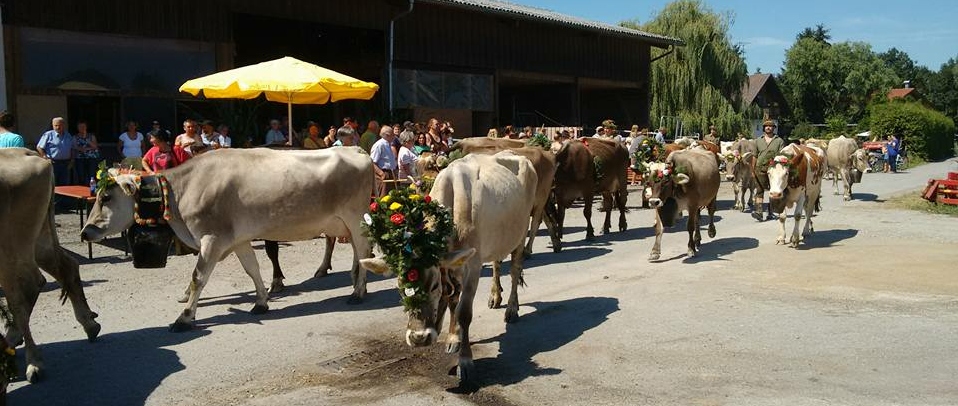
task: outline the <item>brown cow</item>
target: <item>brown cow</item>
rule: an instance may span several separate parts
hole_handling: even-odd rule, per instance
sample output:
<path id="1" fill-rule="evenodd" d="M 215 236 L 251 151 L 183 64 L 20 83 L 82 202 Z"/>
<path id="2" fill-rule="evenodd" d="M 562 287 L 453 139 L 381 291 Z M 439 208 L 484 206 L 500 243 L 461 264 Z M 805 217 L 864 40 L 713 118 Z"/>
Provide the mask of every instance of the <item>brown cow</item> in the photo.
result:
<path id="1" fill-rule="evenodd" d="M 87 303 L 80 279 L 78 263 L 59 244 L 55 228 L 52 200 L 53 194 L 53 170 L 49 161 L 26 149 L 0 149 L 0 194 L 0 234 L 0 284 L 3 288 L 14 324 L 5 337 L 13 344 L 23 339 L 26 352 L 26 379 L 34 383 L 40 376 L 43 367 L 42 358 L 32 336 L 29 323 L 31 314 L 45 280 L 38 269 L 43 269 L 57 280 L 61 287 L 61 302 L 70 299 L 77 321 L 82 325 L 89 341 L 93 341 L 99 334 L 101 327 L 95 320 L 97 314 L 91 311 Z"/>
<path id="2" fill-rule="evenodd" d="M 619 231 L 624 231 L 627 227 L 627 222 L 625 217 L 627 197 L 627 168 L 630 163 L 628 151 L 620 145 L 612 141 L 595 138 L 584 138 L 566 142 L 556 155 L 558 167 L 555 179 L 555 195 L 557 207 L 557 231 L 560 239 L 563 235 L 564 211 L 578 198 L 584 198 L 584 215 L 587 221 L 586 241 L 594 239 L 594 231 L 591 220 L 592 202 L 595 193 L 601 193 L 603 197 L 603 210 L 606 214 L 602 233 L 608 233 L 611 228 L 611 212 L 614 205 L 620 211 Z"/>
<path id="3" fill-rule="evenodd" d="M 826 160 L 824 152 L 819 148 L 811 146 L 792 145 L 784 146 L 780 151 L 780 155 L 775 156 L 769 164 L 768 174 L 769 178 L 770 212 L 777 213 L 780 227 L 780 232 L 776 244 L 785 244 L 785 218 L 783 214 L 786 208 L 795 205 L 794 218 L 795 222 L 791 238 L 789 242 L 791 247 L 795 247 L 814 231 L 811 217 L 816 208 L 821 191 L 822 181 L 826 166 Z M 801 235 L 799 235 L 799 224 L 804 210 L 806 217 L 806 221 Z"/>
<path id="4" fill-rule="evenodd" d="M 748 139 L 743 138 L 736 141 L 732 146 L 729 154 L 726 158 L 726 179 L 732 183 L 734 196 L 734 202 L 733 209 L 745 212 L 749 204 L 753 200 L 755 193 L 755 182 L 753 172 L 755 165 L 757 150 L 753 141 Z M 746 193 L 750 194 L 746 201 Z"/>
<path id="5" fill-rule="evenodd" d="M 649 261 L 659 260 L 663 225 L 671 226 L 683 210 L 688 212 L 687 228 L 689 234 L 688 249 L 688 256 L 693 257 L 701 243 L 699 224 L 700 211 L 703 207 L 707 208 L 710 219 L 708 234 L 711 239 L 715 236 L 714 215 L 716 198 L 720 182 L 718 166 L 713 153 L 700 149 L 690 149 L 672 153 L 664 163 L 651 163 L 646 173 L 650 205 L 655 209 L 655 223 L 656 239 L 649 257 Z"/>

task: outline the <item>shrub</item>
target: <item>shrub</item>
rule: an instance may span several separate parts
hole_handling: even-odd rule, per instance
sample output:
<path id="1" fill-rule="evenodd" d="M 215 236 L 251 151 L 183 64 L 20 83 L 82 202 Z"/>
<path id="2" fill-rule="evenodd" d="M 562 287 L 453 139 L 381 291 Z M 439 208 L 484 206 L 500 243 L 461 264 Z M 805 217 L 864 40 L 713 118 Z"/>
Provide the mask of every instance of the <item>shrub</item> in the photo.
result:
<path id="1" fill-rule="evenodd" d="M 819 132 L 817 128 L 811 124 L 806 122 L 803 122 L 798 124 L 792 129 L 790 137 L 794 139 L 803 139 L 816 138 L 819 136 Z"/>
<path id="2" fill-rule="evenodd" d="M 907 101 L 892 101 L 892 102 L 873 105 L 869 119 L 872 134 L 882 137 L 891 134 L 900 134 L 904 145 L 911 154 L 931 161 L 945 158 L 953 154 L 952 145 L 956 127 L 954 122 L 942 113 L 927 107 L 917 102 Z"/>

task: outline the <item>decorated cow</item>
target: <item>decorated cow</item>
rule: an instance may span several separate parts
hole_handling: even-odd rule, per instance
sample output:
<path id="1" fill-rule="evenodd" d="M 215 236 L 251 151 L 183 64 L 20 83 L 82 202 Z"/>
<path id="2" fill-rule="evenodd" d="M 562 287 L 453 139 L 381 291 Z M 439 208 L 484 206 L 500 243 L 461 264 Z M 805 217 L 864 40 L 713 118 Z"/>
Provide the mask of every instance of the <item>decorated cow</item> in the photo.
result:
<path id="1" fill-rule="evenodd" d="M 816 210 L 821 191 L 822 182 L 826 166 L 824 153 L 820 148 L 793 144 L 784 147 L 768 164 L 770 211 L 777 214 L 780 230 L 776 243 L 784 244 L 786 240 L 785 222 L 786 218 L 784 211 L 794 205 L 794 228 L 789 242 L 790 246 L 795 247 L 814 231 L 812 219 L 813 214 Z M 806 218 L 803 231 L 799 235 L 799 226 L 804 212 Z"/>

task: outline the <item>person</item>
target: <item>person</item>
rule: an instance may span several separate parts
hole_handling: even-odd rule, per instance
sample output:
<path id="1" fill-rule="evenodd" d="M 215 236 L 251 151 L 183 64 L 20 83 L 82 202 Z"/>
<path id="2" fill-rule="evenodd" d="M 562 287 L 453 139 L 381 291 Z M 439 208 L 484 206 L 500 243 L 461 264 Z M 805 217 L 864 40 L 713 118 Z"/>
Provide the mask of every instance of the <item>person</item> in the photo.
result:
<path id="1" fill-rule="evenodd" d="M 399 138 L 401 145 L 397 159 L 398 163 L 398 179 L 404 180 L 411 176 L 415 176 L 415 164 L 418 158 L 412 149 L 417 136 L 412 131 L 406 130 L 400 134 Z"/>
<path id="2" fill-rule="evenodd" d="M 532 137 L 532 127 L 530 126 L 525 126 L 522 131 L 518 136 L 519 139 L 528 139 Z"/>
<path id="3" fill-rule="evenodd" d="M 333 144 L 334 147 L 345 146 L 354 146 L 358 145 L 354 142 L 356 139 L 356 130 L 354 130 L 352 126 L 345 125 L 337 130 L 336 135 L 337 140 Z"/>
<path id="4" fill-rule="evenodd" d="M 394 172 L 397 167 L 396 158 L 393 154 L 390 146 L 395 136 L 392 127 L 383 127 L 380 132 L 380 139 L 375 143 L 371 149 L 370 156 L 374 164 L 374 168 L 377 184 L 377 189 L 380 196 L 385 193 L 385 180 L 395 179 Z"/>
<path id="5" fill-rule="evenodd" d="M 704 141 L 712 143 L 718 145 L 719 143 L 720 137 L 717 133 L 717 128 L 713 125 L 712 124 L 709 128 L 709 133 L 707 133 L 704 137 Z"/>
<path id="6" fill-rule="evenodd" d="M 220 135 L 221 148 L 231 148 L 232 142 L 231 138 L 229 135 L 230 127 L 225 124 L 221 124 L 217 129 L 217 131 Z"/>
<path id="7" fill-rule="evenodd" d="M 368 153 L 370 152 L 373 144 L 377 141 L 380 128 L 380 124 L 374 120 L 370 120 L 367 125 L 366 130 L 360 137 L 359 146 Z"/>
<path id="8" fill-rule="evenodd" d="M 897 163 L 897 159 L 899 154 L 900 146 L 900 141 L 896 134 L 888 136 L 887 150 L 888 156 L 886 161 L 888 164 L 888 169 L 893 173 L 898 173 Z"/>
<path id="9" fill-rule="evenodd" d="M 653 135 L 657 143 L 663 144 L 665 143 L 665 139 L 667 132 L 667 128 L 663 126 L 658 129 L 658 131 Z"/>
<path id="10" fill-rule="evenodd" d="M 159 130 L 162 128 L 160 122 L 157 120 L 153 120 L 152 123 L 152 127 L 151 132 L 154 132 Z"/>
<path id="11" fill-rule="evenodd" d="M 426 143 L 426 136 L 424 132 L 417 134 L 415 143 L 413 148 L 413 152 L 418 156 L 425 152 L 430 150 Z"/>
<path id="12" fill-rule="evenodd" d="M 499 138 L 499 134 L 497 129 L 495 128 L 490 128 L 487 133 L 487 137 L 492 138 Z"/>
<path id="13" fill-rule="evenodd" d="M 303 142 L 303 148 L 311 150 L 316 149 L 322 149 L 328 147 L 324 140 L 320 136 L 320 129 L 319 124 L 311 121 L 307 125 L 307 135 Z"/>
<path id="14" fill-rule="evenodd" d="M 96 169 L 100 159 L 100 154 L 95 135 L 88 131 L 88 126 L 85 121 L 81 120 L 77 122 L 77 134 L 75 134 L 74 152 L 75 158 L 75 169 L 78 178 L 77 183 L 81 184 L 85 184 L 96 175 Z"/>
<path id="15" fill-rule="evenodd" d="M 74 158 L 73 153 L 74 138 L 66 129 L 66 121 L 61 117 L 56 117 L 51 120 L 52 129 L 42 134 L 37 144 L 37 150 L 41 157 L 47 158 L 52 161 L 56 186 L 70 185 L 70 166 Z"/>
<path id="16" fill-rule="evenodd" d="M 288 142 L 288 138 L 283 132 L 281 128 L 281 122 L 275 118 L 270 121 L 270 127 L 265 136 L 265 141 L 264 145 L 286 145 Z"/>
<path id="17" fill-rule="evenodd" d="M 630 157 L 634 158 L 634 154 L 638 151 L 642 144 L 648 137 L 648 128 L 643 128 L 635 134 L 630 143 L 628 149 Z M 637 128 L 637 126 L 633 126 L 633 128 Z M 635 164 L 634 160 L 632 163 Z"/>
<path id="18" fill-rule="evenodd" d="M 437 154 L 444 153 L 448 150 L 448 147 L 442 143 L 442 137 L 439 130 L 439 121 L 435 118 L 429 118 L 426 129 L 426 142 L 432 152 Z"/>
<path id="19" fill-rule="evenodd" d="M 595 138 L 600 138 L 604 137 L 605 133 L 605 129 L 601 126 L 597 126 L 595 130 L 595 132 L 592 137 Z"/>
<path id="20" fill-rule="evenodd" d="M 146 140 L 142 133 L 138 132 L 138 124 L 134 121 L 131 120 L 126 123 L 126 131 L 120 134 L 118 138 L 117 149 L 123 158 L 141 158 L 146 150 Z"/>
<path id="21" fill-rule="evenodd" d="M 196 135 L 197 126 L 195 121 L 191 119 L 188 119 L 183 122 L 184 133 L 178 135 L 175 139 L 174 146 L 182 148 L 186 154 L 191 158 L 194 154 L 194 146 L 197 142 L 197 133 Z"/>
<path id="22" fill-rule="evenodd" d="M 769 188 L 769 179 L 767 174 L 768 164 L 777 155 L 784 146 L 783 140 L 775 133 L 776 125 L 773 120 L 765 120 L 763 124 L 763 135 L 755 140 L 755 145 L 758 151 L 757 156 L 755 173 L 754 174 L 756 181 L 755 193 L 753 201 L 754 205 L 752 217 L 759 221 L 762 221 L 764 212 L 763 203 L 765 190 Z M 773 213 L 769 212 L 766 220 L 770 220 L 774 219 Z"/>
<path id="23" fill-rule="evenodd" d="M 224 142 L 221 135 L 217 132 L 214 129 L 213 123 L 209 120 L 203 120 L 200 124 L 201 131 L 200 136 L 200 140 L 202 144 L 214 150 L 222 148 Z"/>
<path id="24" fill-rule="evenodd" d="M 25 144 L 22 136 L 11 131 L 15 123 L 13 114 L 5 110 L 0 112 L 0 148 L 24 148 Z"/>
<path id="25" fill-rule="evenodd" d="M 176 146 L 171 147 L 170 142 L 171 135 L 168 131 L 160 129 L 150 132 L 150 141 L 152 146 L 142 158 L 142 167 L 144 172 L 151 175 L 174 167 L 184 162 L 187 158 L 183 148 Z"/>
<path id="26" fill-rule="evenodd" d="M 343 117 L 343 123 L 353 129 L 353 134 L 354 139 L 351 145 L 358 145 L 360 141 L 359 125 L 357 121 L 351 117 Z M 338 137 L 338 131 L 337 133 L 337 139 Z"/>

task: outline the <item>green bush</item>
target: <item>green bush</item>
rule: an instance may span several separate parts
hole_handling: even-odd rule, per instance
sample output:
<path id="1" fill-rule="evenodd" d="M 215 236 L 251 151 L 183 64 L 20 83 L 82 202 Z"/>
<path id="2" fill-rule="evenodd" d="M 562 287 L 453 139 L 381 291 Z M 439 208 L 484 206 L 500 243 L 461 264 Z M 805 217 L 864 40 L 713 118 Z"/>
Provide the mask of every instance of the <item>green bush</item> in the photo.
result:
<path id="1" fill-rule="evenodd" d="M 819 132 L 818 128 L 807 122 L 803 122 L 798 124 L 792 129 L 790 137 L 793 139 L 803 139 L 816 138 L 819 136 Z"/>
<path id="2" fill-rule="evenodd" d="M 877 104 L 872 106 L 869 120 L 872 134 L 883 138 L 887 135 L 894 134 L 900 134 L 904 145 L 911 155 L 930 161 L 939 160 L 952 155 L 953 135 L 956 131 L 955 123 L 942 113 L 927 107 L 918 102 L 906 101 L 893 101 L 893 102 Z"/>

